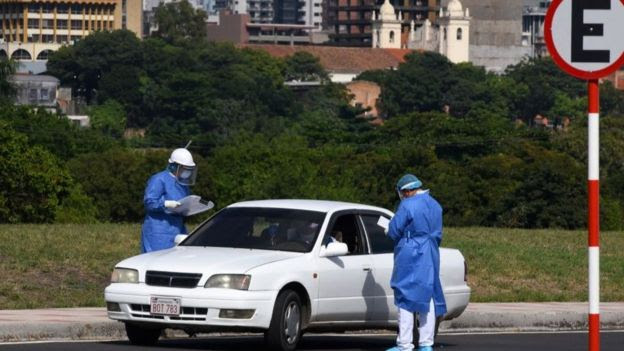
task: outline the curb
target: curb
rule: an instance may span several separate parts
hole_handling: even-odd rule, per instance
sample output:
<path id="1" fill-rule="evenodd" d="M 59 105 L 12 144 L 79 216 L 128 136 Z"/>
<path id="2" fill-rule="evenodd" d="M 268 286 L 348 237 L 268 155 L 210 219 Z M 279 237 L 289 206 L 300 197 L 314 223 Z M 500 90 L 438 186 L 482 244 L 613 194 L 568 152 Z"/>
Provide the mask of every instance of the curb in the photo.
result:
<path id="1" fill-rule="evenodd" d="M 544 304 L 473 304 L 459 317 L 450 321 L 444 321 L 440 326 L 440 334 L 476 333 L 583 331 L 588 331 L 588 315 L 584 304 L 546 303 Z M 107 319 L 105 308 L 95 309 L 67 309 L 45 310 L 0 311 L 0 342 L 11 342 L 57 340 L 127 340 L 124 323 Z M 624 303 L 605 304 L 601 312 L 601 330 L 624 330 Z M 396 331 L 382 330 L 364 330 L 344 333 L 354 335 L 361 334 L 392 334 Z M 167 330 L 166 337 L 188 337 L 185 332 L 174 330 Z M 204 336 L 243 335 L 233 333 L 211 333 L 199 335 Z"/>

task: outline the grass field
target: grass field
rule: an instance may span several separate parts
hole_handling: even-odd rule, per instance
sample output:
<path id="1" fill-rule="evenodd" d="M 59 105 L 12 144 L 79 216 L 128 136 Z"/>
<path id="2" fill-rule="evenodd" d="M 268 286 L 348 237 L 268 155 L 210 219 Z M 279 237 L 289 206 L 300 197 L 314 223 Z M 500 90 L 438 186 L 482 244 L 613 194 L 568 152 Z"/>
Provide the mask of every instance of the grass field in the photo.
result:
<path id="1" fill-rule="evenodd" d="M 98 224 L 94 225 L 0 225 L 0 309 L 13 309 L 55 307 L 104 306 L 103 289 L 108 283 L 111 270 L 115 263 L 138 252 L 140 228 L 139 224 Z M 587 236 L 584 231 L 528 230 L 484 228 L 446 228 L 442 246 L 459 248 L 469 263 L 469 284 L 473 289 L 472 302 L 547 301 L 587 301 Z M 601 301 L 624 301 L 624 232 L 604 232 L 601 237 Z"/>

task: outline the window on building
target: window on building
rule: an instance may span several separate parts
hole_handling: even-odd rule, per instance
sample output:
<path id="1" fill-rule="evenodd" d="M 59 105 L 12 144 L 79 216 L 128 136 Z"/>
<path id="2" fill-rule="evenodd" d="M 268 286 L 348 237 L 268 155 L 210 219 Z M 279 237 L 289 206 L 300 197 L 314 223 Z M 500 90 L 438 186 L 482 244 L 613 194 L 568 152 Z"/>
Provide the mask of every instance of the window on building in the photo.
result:
<path id="1" fill-rule="evenodd" d="M 14 51 L 12 55 L 11 56 L 12 59 L 19 60 L 31 60 L 32 57 L 31 56 L 29 52 L 23 49 L 19 49 L 15 51 Z"/>
<path id="2" fill-rule="evenodd" d="M 395 34 L 394 31 L 390 31 L 389 36 L 389 43 L 394 43 L 395 38 Z"/>
<path id="3" fill-rule="evenodd" d="M 67 29 L 68 27 L 68 20 L 57 20 L 57 29 Z"/>
<path id="4" fill-rule="evenodd" d="M 42 28 L 45 29 L 53 29 L 54 27 L 54 21 L 51 19 L 43 19 L 42 22 Z"/>
<path id="5" fill-rule="evenodd" d="M 41 36 L 43 37 L 42 38 L 41 42 L 46 43 L 53 43 L 54 38 L 53 35 L 49 35 L 45 34 Z"/>
<path id="6" fill-rule="evenodd" d="M 37 89 L 29 89 L 28 94 L 28 99 L 30 103 L 34 103 L 36 102 L 38 97 L 38 93 Z"/>
<path id="7" fill-rule="evenodd" d="M 72 4 L 71 7 L 71 13 L 74 14 L 82 14 L 82 12 L 83 8 L 81 4 Z"/>
<path id="8" fill-rule="evenodd" d="M 457 31 L 457 36 L 456 34 L 457 40 L 462 40 L 463 33 L 462 28 L 458 28 Z"/>
<path id="9" fill-rule="evenodd" d="M 31 13 L 39 13 L 41 4 L 36 3 L 30 3 L 28 7 L 28 11 Z"/>
<path id="10" fill-rule="evenodd" d="M 57 13 L 60 14 L 65 14 L 69 12 L 69 9 L 67 4 L 61 3 L 57 5 Z"/>
<path id="11" fill-rule="evenodd" d="M 81 30 L 82 28 L 82 21 L 80 20 L 71 20 L 71 29 L 76 30 Z"/>
<path id="12" fill-rule="evenodd" d="M 37 57 L 37 60 L 48 60 L 49 57 L 52 52 L 52 50 L 43 50 L 42 53 L 41 51 Z"/>
<path id="13" fill-rule="evenodd" d="M 446 42 L 447 38 L 447 30 L 448 29 L 444 28 L 443 33 L 443 38 Z"/>
<path id="14" fill-rule="evenodd" d="M 68 36 L 66 35 L 57 35 L 57 43 L 68 43 Z"/>
<path id="15" fill-rule="evenodd" d="M 40 93 L 40 100 L 44 102 L 47 101 L 49 101 L 49 90 L 46 88 L 41 88 Z"/>
<path id="16" fill-rule="evenodd" d="M 40 34 L 33 34 L 33 35 L 28 37 L 28 42 L 31 42 L 35 43 L 40 42 L 41 38 Z"/>
<path id="17" fill-rule="evenodd" d="M 42 12 L 45 13 L 53 13 L 54 9 L 54 5 L 55 4 L 45 3 L 41 5 L 42 7 Z"/>
<path id="18" fill-rule="evenodd" d="M 122 0 L 122 29 L 127 29 L 127 0 Z"/>
<path id="19" fill-rule="evenodd" d="M 28 28 L 34 29 L 38 29 L 40 24 L 40 23 L 39 19 L 28 19 Z"/>

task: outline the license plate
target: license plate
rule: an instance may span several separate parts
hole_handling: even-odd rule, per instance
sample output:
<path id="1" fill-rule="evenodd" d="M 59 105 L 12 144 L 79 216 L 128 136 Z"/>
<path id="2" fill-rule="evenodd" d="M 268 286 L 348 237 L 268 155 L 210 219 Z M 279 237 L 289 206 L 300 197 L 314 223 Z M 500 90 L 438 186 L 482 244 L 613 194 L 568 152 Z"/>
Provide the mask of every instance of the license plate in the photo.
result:
<path id="1" fill-rule="evenodd" d="M 180 298 L 160 297 L 150 297 L 150 313 L 152 314 L 172 316 L 176 316 L 180 315 Z"/>

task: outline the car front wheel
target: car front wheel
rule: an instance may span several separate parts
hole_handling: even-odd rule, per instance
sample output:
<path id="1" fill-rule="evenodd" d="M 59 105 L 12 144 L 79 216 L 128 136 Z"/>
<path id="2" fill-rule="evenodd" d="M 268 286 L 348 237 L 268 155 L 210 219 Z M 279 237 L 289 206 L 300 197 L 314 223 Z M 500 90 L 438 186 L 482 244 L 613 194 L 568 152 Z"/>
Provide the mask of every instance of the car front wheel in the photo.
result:
<path id="1" fill-rule="evenodd" d="M 301 300 L 298 294 L 291 290 L 285 290 L 279 294 L 276 300 L 269 329 L 265 335 L 266 342 L 271 349 L 278 351 L 292 351 L 296 349 L 297 345 L 301 338 L 302 313 Z"/>
<path id="2" fill-rule="evenodd" d="M 134 324 L 126 323 L 125 327 L 128 338 L 131 344 L 136 345 L 151 346 L 155 344 L 158 340 L 161 333 L 161 329 L 149 329 L 143 328 Z"/>

